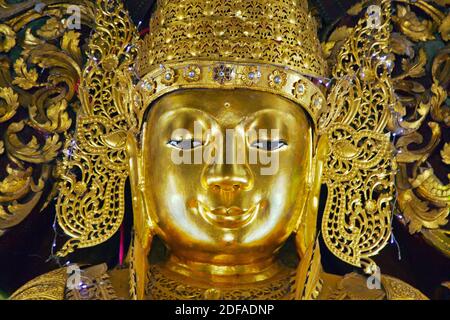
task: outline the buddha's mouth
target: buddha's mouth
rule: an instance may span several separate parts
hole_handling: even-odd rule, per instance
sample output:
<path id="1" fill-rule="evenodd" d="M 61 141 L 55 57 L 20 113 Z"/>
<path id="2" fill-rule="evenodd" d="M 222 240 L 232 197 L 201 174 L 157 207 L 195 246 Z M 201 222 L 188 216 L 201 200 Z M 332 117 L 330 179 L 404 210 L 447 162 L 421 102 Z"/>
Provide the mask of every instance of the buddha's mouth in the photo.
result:
<path id="1" fill-rule="evenodd" d="M 228 229 L 232 229 L 241 228 L 247 225 L 256 217 L 258 212 L 264 207 L 261 202 L 254 205 L 248 209 L 243 209 L 235 206 L 227 208 L 225 207 L 219 207 L 212 209 L 200 201 L 196 201 L 196 208 L 201 216 L 208 222 L 219 227 Z"/>

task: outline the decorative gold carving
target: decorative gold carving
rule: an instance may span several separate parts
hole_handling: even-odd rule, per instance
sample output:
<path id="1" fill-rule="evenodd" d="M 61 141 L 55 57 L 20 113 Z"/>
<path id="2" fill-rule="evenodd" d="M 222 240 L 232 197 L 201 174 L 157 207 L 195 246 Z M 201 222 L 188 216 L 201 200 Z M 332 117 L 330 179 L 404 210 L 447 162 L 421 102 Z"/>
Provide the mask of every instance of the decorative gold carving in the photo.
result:
<path id="1" fill-rule="evenodd" d="M 0 154 L 5 164 L 1 171 L 0 192 L 0 229 L 11 228 L 24 220 L 46 194 L 43 190 L 52 175 L 57 156 L 61 154 L 63 135 L 71 126 L 73 121 L 69 115 L 69 110 L 76 105 L 76 84 L 81 73 L 82 56 L 80 48 L 80 32 L 68 29 L 67 19 L 70 14 L 66 9 L 72 4 L 43 0 L 44 5 L 52 2 L 51 6 L 42 5 L 42 10 L 36 11 L 31 0 L 15 4 L 3 3 L 0 12 L 0 77 L 0 122 L 4 123 L 5 129 L 0 141 Z M 93 16 L 93 7 L 91 1 L 79 0 L 77 4 L 81 11 L 82 25 L 91 25 Z"/>
<path id="2" fill-rule="evenodd" d="M 16 74 L 16 76 L 14 80 L 13 79 L 13 84 L 18 85 L 20 88 L 25 89 L 30 89 L 36 86 L 37 86 L 37 82 L 38 76 L 37 71 L 34 69 L 27 70 L 27 66 L 22 58 L 18 58 L 20 59 L 17 59 L 14 65 L 14 70 Z"/>
<path id="3" fill-rule="evenodd" d="M 409 6 L 397 5 L 397 15 L 393 17 L 393 21 L 398 25 L 403 34 L 407 35 L 411 40 L 416 41 L 422 41 L 433 40 L 435 39 L 432 21 L 428 20 L 420 20 L 414 12 L 412 12 Z"/>
<path id="4" fill-rule="evenodd" d="M 10 298 L 12 300 L 114 300 L 118 299 L 107 272 L 107 265 L 103 264 L 90 267 L 83 270 L 78 267 L 80 280 L 80 283 L 71 283 L 74 287 L 68 288 L 68 284 L 71 280 L 68 276 L 68 271 L 66 267 L 55 270 L 40 276 L 27 283 L 15 292 Z"/>
<path id="5" fill-rule="evenodd" d="M 166 68 L 164 71 L 164 76 L 162 80 L 162 83 L 169 86 L 175 82 L 177 76 L 175 70 L 170 68 Z"/>
<path id="6" fill-rule="evenodd" d="M 1 38 L 0 47 L 0 52 L 9 52 L 16 44 L 16 35 L 14 31 L 7 25 L 3 24 L 0 24 L 0 40 Z"/>
<path id="7" fill-rule="evenodd" d="M 39 143 L 37 138 L 34 135 L 27 144 L 22 143 L 18 133 L 22 132 L 25 127 L 25 121 L 11 124 L 6 131 L 5 148 L 11 155 L 20 160 L 38 164 L 50 162 L 55 159 L 61 146 L 61 144 L 57 135 L 52 136 L 46 139 L 43 146 Z"/>
<path id="8" fill-rule="evenodd" d="M 274 70 L 269 76 L 269 87 L 274 88 L 280 89 L 284 87 L 286 83 L 287 78 L 287 74 L 283 71 L 279 70 Z"/>
<path id="9" fill-rule="evenodd" d="M 397 24 L 399 31 L 397 38 L 402 45 L 393 48 L 398 60 L 402 59 L 402 72 L 395 76 L 395 87 L 400 102 L 395 109 L 403 119 L 393 129 L 401 136 L 396 143 L 398 151 L 397 159 L 400 169 L 397 176 L 399 217 L 403 223 L 408 224 L 410 233 L 420 232 L 428 242 L 448 256 L 450 256 L 450 236 L 448 220 L 450 209 L 450 184 L 448 183 L 449 171 L 445 161 L 446 146 L 449 140 L 448 129 L 450 125 L 450 107 L 448 103 L 446 88 L 450 80 L 448 69 L 450 63 L 448 47 L 443 41 L 448 41 L 448 19 L 442 9 L 431 2 L 419 1 L 409 3 L 403 11 L 402 24 Z M 435 39 L 441 42 L 432 59 L 429 53 L 424 52 L 427 45 L 413 43 L 426 41 Z M 406 39 L 405 35 L 415 42 L 412 43 Z M 438 39 L 440 34 L 442 41 Z M 415 35 L 410 34 L 413 30 Z"/>
<path id="10" fill-rule="evenodd" d="M 184 68 L 184 79 L 190 82 L 199 81 L 201 76 L 201 71 L 199 67 L 195 65 L 189 65 Z"/>
<path id="11" fill-rule="evenodd" d="M 0 123 L 6 122 L 14 116 L 19 106 L 18 97 L 17 93 L 16 93 L 11 89 L 13 88 L 0 88 L 0 98 L 5 102 L 0 105 Z"/>
<path id="12" fill-rule="evenodd" d="M 356 273 L 351 273 L 335 280 L 325 277 L 330 283 L 325 282 L 324 286 L 331 286 L 330 290 L 321 296 L 320 299 L 335 300 L 428 300 L 428 298 L 419 291 L 402 281 L 392 277 L 381 275 L 381 287 L 368 289 L 368 278 Z"/>
<path id="13" fill-rule="evenodd" d="M 449 41 L 450 39 L 450 13 L 448 13 L 446 17 L 444 19 L 442 23 L 439 27 L 439 33 L 440 33 L 443 40 L 445 41 Z"/>
<path id="14" fill-rule="evenodd" d="M 398 209 L 402 212 L 398 214 L 401 221 L 408 225 L 411 233 L 420 232 L 426 240 L 450 257 L 450 244 L 448 219 L 450 202 L 448 177 L 449 173 L 446 155 L 449 141 L 450 109 L 447 91 L 450 79 L 449 66 L 448 29 L 449 13 L 442 7 L 446 5 L 445 1 L 392 1 L 398 5 L 394 19 L 394 28 L 391 34 L 390 45 L 394 56 L 390 58 L 392 70 L 398 64 L 392 77 L 395 90 L 398 100 L 394 107 L 397 116 L 389 121 L 389 129 L 399 137 L 396 141 L 397 154 L 396 159 L 400 168 L 396 177 L 398 193 Z M 322 46 L 327 49 L 329 65 L 334 64 L 342 44 L 341 37 L 349 27 L 339 26 Z M 368 5 L 368 1 L 363 1 L 353 7 L 350 14 L 357 15 Z"/>
<path id="15" fill-rule="evenodd" d="M 284 276 L 280 276 L 276 279 L 259 283 L 253 283 L 248 286 L 242 286 L 242 288 L 211 288 L 207 286 L 201 287 L 195 285 L 191 285 L 187 283 L 186 279 L 182 280 L 171 277 L 167 275 L 157 266 L 151 266 L 148 277 L 149 281 L 146 294 L 149 299 L 154 300 L 206 300 L 210 299 L 217 300 L 276 300 L 293 299 L 295 288 L 295 272 L 286 273 Z"/>
<path id="16" fill-rule="evenodd" d="M 173 69 L 176 74 L 182 74 L 183 76 L 177 77 L 169 87 L 166 82 L 164 69 L 158 68 L 143 77 L 137 86 L 137 90 L 145 90 L 146 92 L 135 106 L 136 118 L 141 121 L 149 105 L 154 101 L 165 94 L 172 92 L 181 88 L 218 88 L 222 89 L 249 88 L 255 90 L 274 93 L 283 96 L 296 102 L 303 107 L 310 115 L 314 122 L 317 122 L 320 116 L 327 111 L 322 105 L 318 105 L 313 98 L 318 97 L 325 102 L 325 95 L 318 86 L 314 85 L 311 79 L 292 70 L 288 69 L 283 69 L 270 65 L 254 65 L 250 63 L 243 64 L 230 62 L 210 61 L 198 61 L 194 64 L 188 63 L 181 63 L 176 65 L 170 64 L 165 65 L 164 67 Z M 303 95 L 299 95 L 291 89 L 297 81 L 302 81 L 305 87 L 305 91 Z M 254 77 L 254 81 L 249 81 L 248 72 L 250 68 L 256 68 L 258 71 Z"/>
<path id="17" fill-rule="evenodd" d="M 369 273 L 373 263 L 370 257 L 378 253 L 386 245 L 391 233 L 391 202 L 394 197 L 394 178 L 396 167 L 393 150 L 386 127 L 392 108 L 395 103 L 390 75 L 388 47 L 390 18 L 390 1 L 382 1 L 381 25 L 377 28 L 371 27 L 365 19 L 360 19 L 358 24 L 352 31 L 348 39 L 340 50 L 332 76 L 338 81 L 329 93 L 328 104 L 330 111 L 325 119 L 321 119 L 321 134 L 328 138 L 330 151 L 328 160 L 324 167 L 323 181 L 327 184 L 328 194 L 327 202 L 322 221 L 322 234 L 328 248 L 340 259 L 352 265 L 364 267 Z"/>
<path id="18" fill-rule="evenodd" d="M 398 196 L 399 206 L 409 224 L 409 230 L 411 234 L 419 232 L 424 228 L 428 228 L 435 229 L 445 225 L 448 222 L 447 217 L 449 213 L 448 208 L 430 209 L 426 202 L 420 200 L 411 189 L 400 191 Z"/>
<path id="19" fill-rule="evenodd" d="M 270 64 L 285 67 L 289 67 L 299 73 L 317 76 L 323 76 L 325 72 L 324 65 L 321 56 L 316 27 L 313 18 L 306 13 L 304 1 L 272 0 L 259 0 L 235 3 L 216 0 L 210 1 L 186 0 L 181 4 L 176 1 L 165 0 L 158 2 L 159 7 L 152 19 L 150 25 L 150 32 L 144 40 L 138 62 L 138 66 L 140 75 L 145 75 L 161 65 L 184 63 L 192 60 L 197 61 L 210 60 L 208 61 L 251 62 L 257 64 Z"/>
<path id="20" fill-rule="evenodd" d="M 27 283 L 16 291 L 10 298 L 10 300 L 63 300 L 66 286 L 67 276 L 67 272 L 66 268 L 61 268 L 38 277 Z"/>
<path id="21" fill-rule="evenodd" d="M 446 143 L 441 151 L 442 161 L 446 164 L 450 165 L 450 143 Z"/>
<path id="22" fill-rule="evenodd" d="M 330 294 L 328 298 L 330 300 L 382 300 L 386 299 L 386 293 L 381 289 L 369 289 L 367 286 L 367 279 L 363 276 L 356 273 L 351 273 L 346 275 L 337 283 L 336 287 Z"/>
<path id="23" fill-rule="evenodd" d="M 80 270 L 80 283 L 75 286 L 75 288 L 66 289 L 65 296 L 65 300 L 118 300 L 118 298 L 112 284 L 108 273 L 106 263 L 101 265 L 93 266 L 84 270 Z"/>
<path id="24" fill-rule="evenodd" d="M 388 300 L 430 300 L 418 290 L 398 279 L 388 276 L 382 276 L 381 281 L 386 293 Z"/>
<path id="25" fill-rule="evenodd" d="M 137 32 L 122 4 L 108 1 L 98 0 L 96 4 L 96 31 L 90 41 L 89 48 L 90 58 L 81 77 L 79 92 L 82 107 L 77 122 L 77 129 L 75 133 L 76 145 L 60 164 L 59 171 L 61 173 L 59 186 L 60 190 L 56 206 L 59 224 L 71 238 L 57 254 L 63 257 L 75 249 L 93 246 L 103 242 L 111 237 L 121 225 L 124 213 L 124 192 L 125 182 L 128 176 L 128 159 L 125 148 L 126 132 L 135 124 L 129 109 L 134 104 L 130 94 L 132 87 L 132 81 L 129 70 L 133 64 L 136 50 Z M 67 139 L 66 148 L 70 149 L 71 140 Z"/>
<path id="26" fill-rule="evenodd" d="M 180 88 L 248 88 L 280 94 L 303 105 L 315 122 L 324 110 L 312 107 L 311 98 L 314 94 L 323 96 L 322 91 L 310 82 L 311 78 L 324 76 L 325 72 L 314 21 L 306 12 L 306 4 L 302 1 L 292 3 L 285 0 L 263 1 L 259 0 L 247 3 L 238 3 L 214 1 L 206 2 L 190 0 L 183 2 L 182 6 L 173 1 L 160 1 L 150 24 L 150 32 L 141 44 L 137 64 L 139 73 L 146 82 L 157 81 L 156 94 L 143 99 L 142 110 L 135 110 L 140 120 L 148 105 L 162 95 Z M 159 83 L 165 84 L 163 69 L 170 68 L 183 75 L 168 87 Z M 306 94 L 300 97 L 292 92 L 293 84 L 302 78 L 306 87 Z M 247 69 L 258 67 L 258 72 L 256 76 Z M 267 83 L 258 79 L 269 79 Z M 277 76 L 271 73 L 281 73 Z"/>
<path id="27" fill-rule="evenodd" d="M 249 67 L 245 67 L 242 71 L 241 78 L 247 86 L 251 86 L 259 81 L 261 77 L 261 73 L 258 67 L 256 66 L 247 66 Z"/>

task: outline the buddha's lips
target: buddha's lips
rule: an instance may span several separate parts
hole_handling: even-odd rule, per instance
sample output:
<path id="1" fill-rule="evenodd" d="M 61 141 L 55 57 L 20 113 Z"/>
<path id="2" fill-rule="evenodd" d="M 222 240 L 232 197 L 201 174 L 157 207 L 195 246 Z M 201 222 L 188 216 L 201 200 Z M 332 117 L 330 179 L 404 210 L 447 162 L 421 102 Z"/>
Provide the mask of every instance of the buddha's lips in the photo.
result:
<path id="1" fill-rule="evenodd" d="M 244 210 L 238 207 L 224 208 L 226 207 L 218 207 L 218 208 L 211 210 L 211 213 L 218 216 L 240 216 L 244 214 L 249 210 Z"/>
<path id="2" fill-rule="evenodd" d="M 230 229 L 234 229 L 242 227 L 248 224 L 264 206 L 259 203 L 253 206 L 246 210 L 240 208 L 235 206 L 229 208 L 223 207 L 218 207 L 214 209 L 208 208 L 205 204 L 198 201 L 193 201 L 190 206 L 195 208 L 204 219 L 211 224 L 216 225 L 222 228 Z"/>

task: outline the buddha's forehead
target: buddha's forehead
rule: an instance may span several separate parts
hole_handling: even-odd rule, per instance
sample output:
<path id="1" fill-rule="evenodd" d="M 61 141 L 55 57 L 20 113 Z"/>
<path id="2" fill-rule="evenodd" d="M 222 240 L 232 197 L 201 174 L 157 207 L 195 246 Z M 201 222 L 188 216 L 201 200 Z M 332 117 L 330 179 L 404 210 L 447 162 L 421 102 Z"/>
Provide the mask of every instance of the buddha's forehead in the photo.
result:
<path id="1" fill-rule="evenodd" d="M 300 119 L 302 123 L 308 122 L 307 117 L 303 109 L 296 103 L 275 94 L 247 89 L 186 89 L 167 94 L 154 103 L 152 107 L 153 119 L 163 119 L 167 117 L 175 118 L 180 117 L 186 117 L 194 119 L 204 116 L 213 118 L 225 126 L 232 126 L 241 122 L 246 119 L 258 118 L 262 121 L 276 121 L 276 119 L 283 119 L 295 122 L 295 119 Z"/>

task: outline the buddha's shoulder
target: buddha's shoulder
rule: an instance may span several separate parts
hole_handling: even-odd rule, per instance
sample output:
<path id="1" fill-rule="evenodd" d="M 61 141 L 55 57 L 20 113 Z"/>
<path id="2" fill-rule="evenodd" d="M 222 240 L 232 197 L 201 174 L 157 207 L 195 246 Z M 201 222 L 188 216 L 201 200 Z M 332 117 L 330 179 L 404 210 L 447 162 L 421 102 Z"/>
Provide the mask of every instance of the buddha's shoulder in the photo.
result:
<path id="1" fill-rule="evenodd" d="M 388 300 L 429 300 L 427 296 L 426 296 L 421 292 L 417 289 L 408 284 L 403 281 L 391 276 L 382 276 L 381 281 L 386 292 Z"/>
<path id="2" fill-rule="evenodd" d="M 118 299 L 118 293 L 128 296 L 128 282 L 123 277 L 127 275 L 127 270 L 115 270 L 108 272 L 106 264 L 99 265 L 83 268 L 76 265 L 61 268 L 39 276 L 24 285 L 11 295 L 10 300 L 113 300 Z"/>
<path id="3" fill-rule="evenodd" d="M 28 282 L 14 292 L 10 298 L 12 300 L 63 300 L 66 287 L 67 279 L 67 268 L 61 268 L 39 276 Z"/>
<path id="4" fill-rule="evenodd" d="M 399 279 L 386 275 L 382 275 L 378 277 L 368 277 L 355 273 L 350 273 L 344 276 L 339 276 L 323 273 L 323 287 L 320 299 L 331 300 L 429 300 L 426 296 L 417 289 Z"/>

